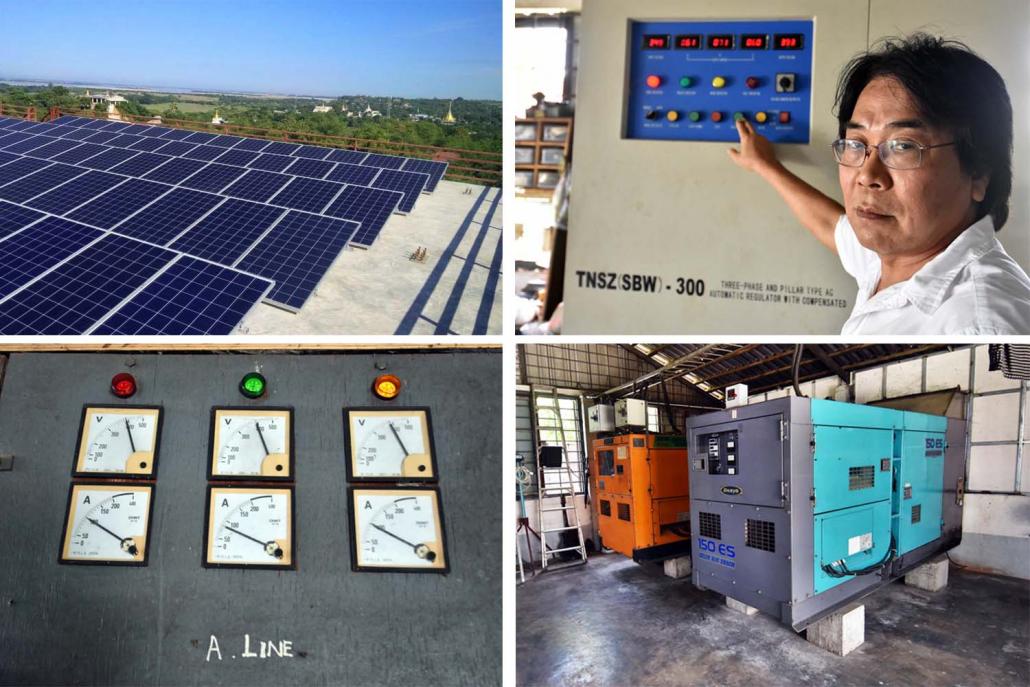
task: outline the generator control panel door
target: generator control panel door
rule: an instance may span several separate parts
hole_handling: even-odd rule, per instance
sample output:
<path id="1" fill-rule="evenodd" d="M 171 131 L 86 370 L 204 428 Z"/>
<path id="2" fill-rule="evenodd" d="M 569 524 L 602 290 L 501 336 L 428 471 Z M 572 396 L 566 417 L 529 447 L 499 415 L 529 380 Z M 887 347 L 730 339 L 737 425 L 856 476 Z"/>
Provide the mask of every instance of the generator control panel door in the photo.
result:
<path id="1" fill-rule="evenodd" d="M 689 458 L 691 467 L 689 477 L 692 498 L 735 503 L 777 507 L 784 503 L 783 480 L 785 442 L 781 435 L 782 416 L 778 414 L 693 429 Z"/>
<path id="2" fill-rule="evenodd" d="M 747 119 L 757 131 L 776 143 L 809 143 L 810 134 L 813 28 L 812 20 L 775 20 L 771 21 L 630 21 L 628 53 L 629 53 L 625 106 L 625 138 L 694 141 L 739 141 L 735 120 Z"/>

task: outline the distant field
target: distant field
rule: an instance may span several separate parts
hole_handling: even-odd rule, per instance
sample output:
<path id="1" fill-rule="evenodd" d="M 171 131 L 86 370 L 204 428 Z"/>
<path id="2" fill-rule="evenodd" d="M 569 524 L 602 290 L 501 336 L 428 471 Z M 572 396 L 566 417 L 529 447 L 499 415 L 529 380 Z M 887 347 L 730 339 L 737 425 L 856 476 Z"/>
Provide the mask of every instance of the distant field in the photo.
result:
<path id="1" fill-rule="evenodd" d="M 188 102 L 180 102 L 175 103 L 180 111 L 188 113 L 205 112 L 214 109 L 212 104 L 208 104 Z M 170 101 L 169 102 L 155 103 L 145 105 L 146 109 L 152 114 L 160 114 L 170 107 L 174 104 Z"/>

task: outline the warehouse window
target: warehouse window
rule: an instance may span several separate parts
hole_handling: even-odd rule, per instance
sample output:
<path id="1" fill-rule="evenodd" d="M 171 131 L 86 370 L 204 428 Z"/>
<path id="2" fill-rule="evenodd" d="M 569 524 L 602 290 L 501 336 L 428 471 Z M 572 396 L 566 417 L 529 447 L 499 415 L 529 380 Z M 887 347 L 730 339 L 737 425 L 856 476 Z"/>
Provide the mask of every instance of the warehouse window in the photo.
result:
<path id="1" fill-rule="evenodd" d="M 653 405 L 647 405 L 647 417 L 648 431 L 654 433 L 661 433 L 660 411 L 658 407 Z"/>
<path id="2" fill-rule="evenodd" d="M 555 398 L 548 392 L 535 393 L 532 399 L 529 393 L 521 392 L 516 395 L 516 454 L 520 457 L 528 483 L 522 486 L 524 497 L 535 498 L 538 493 L 536 469 L 536 448 L 542 446 L 557 446 L 562 444 L 562 433 L 565 439 L 564 457 L 572 471 L 575 493 L 584 493 L 586 471 L 584 467 L 585 452 L 579 396 L 559 394 L 557 398 L 558 408 L 555 407 Z M 557 473 L 550 483 L 555 484 Z M 537 436 L 534 442 L 534 429 Z"/>

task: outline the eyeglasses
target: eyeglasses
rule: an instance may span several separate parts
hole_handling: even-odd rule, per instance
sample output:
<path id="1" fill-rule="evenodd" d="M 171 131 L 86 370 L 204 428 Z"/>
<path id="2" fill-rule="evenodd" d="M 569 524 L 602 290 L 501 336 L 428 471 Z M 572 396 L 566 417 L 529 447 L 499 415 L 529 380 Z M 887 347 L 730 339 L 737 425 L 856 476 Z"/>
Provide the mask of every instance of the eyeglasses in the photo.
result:
<path id="1" fill-rule="evenodd" d="M 834 155 L 839 164 L 850 167 L 862 167 L 871 152 L 870 148 L 875 148 L 881 161 L 887 167 L 900 170 L 917 168 L 921 166 L 923 157 L 922 152 L 929 149 L 954 145 L 956 141 L 932 145 L 923 145 L 909 139 L 894 139 L 885 141 L 877 145 L 870 145 L 858 140 L 850 139 L 838 139 L 831 144 Z"/>

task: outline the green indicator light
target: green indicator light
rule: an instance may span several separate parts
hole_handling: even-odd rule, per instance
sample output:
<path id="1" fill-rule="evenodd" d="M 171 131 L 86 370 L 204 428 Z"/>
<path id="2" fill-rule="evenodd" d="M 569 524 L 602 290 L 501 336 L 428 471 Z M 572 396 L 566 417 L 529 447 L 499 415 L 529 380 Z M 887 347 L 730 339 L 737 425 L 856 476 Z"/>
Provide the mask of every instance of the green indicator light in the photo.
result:
<path id="1" fill-rule="evenodd" d="M 266 379 L 259 373 L 249 373 L 243 377 L 240 383 L 240 391 L 245 397 L 254 399 L 260 397 L 265 393 L 266 385 Z"/>
<path id="2" fill-rule="evenodd" d="M 688 116 L 691 122 L 696 122 L 701 119 L 701 113 L 697 111 L 691 111 Z"/>
<path id="3" fill-rule="evenodd" d="M 738 121 L 740 120 L 745 119 L 745 115 L 741 112 L 734 112 L 733 117 L 734 121 Z"/>
<path id="4" fill-rule="evenodd" d="M 693 84 L 693 80 L 689 77 L 684 76 L 680 80 L 680 86 L 684 88 L 688 88 Z"/>

